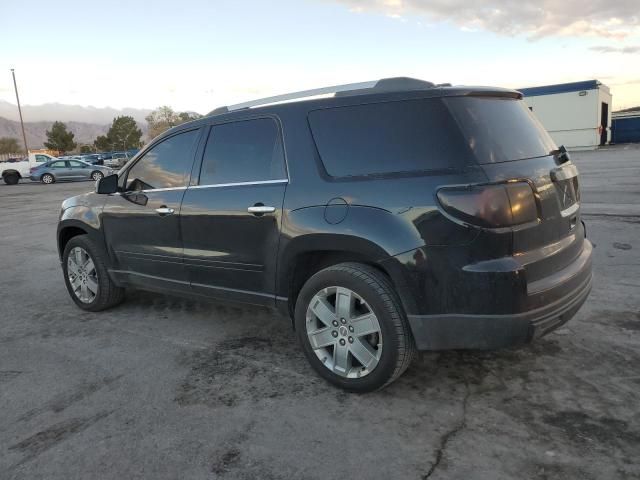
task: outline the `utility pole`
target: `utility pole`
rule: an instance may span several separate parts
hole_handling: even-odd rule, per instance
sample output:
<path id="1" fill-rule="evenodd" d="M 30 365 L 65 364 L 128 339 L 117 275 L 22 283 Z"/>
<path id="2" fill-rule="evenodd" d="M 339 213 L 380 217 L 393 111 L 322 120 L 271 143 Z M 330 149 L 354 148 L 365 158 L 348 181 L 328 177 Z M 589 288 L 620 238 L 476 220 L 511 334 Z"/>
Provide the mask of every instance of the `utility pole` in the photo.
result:
<path id="1" fill-rule="evenodd" d="M 16 82 L 14 69 L 11 69 L 16 97 L 19 114 L 20 120 L 23 139 L 24 143 L 25 153 L 28 157 L 29 153 L 28 148 L 22 115 L 20 103 L 17 86 Z"/>

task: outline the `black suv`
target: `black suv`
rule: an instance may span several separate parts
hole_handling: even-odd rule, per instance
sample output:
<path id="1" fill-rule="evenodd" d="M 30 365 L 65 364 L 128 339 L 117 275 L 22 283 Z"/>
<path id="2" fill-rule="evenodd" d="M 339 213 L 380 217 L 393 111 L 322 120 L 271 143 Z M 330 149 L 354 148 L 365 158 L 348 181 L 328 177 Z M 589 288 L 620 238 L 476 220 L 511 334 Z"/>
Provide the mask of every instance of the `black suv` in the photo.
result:
<path id="1" fill-rule="evenodd" d="M 217 109 L 202 119 L 175 127 L 155 139 L 118 173 L 98 181 L 95 192 L 64 201 L 56 236 L 66 285 L 75 303 L 84 310 L 99 311 L 120 303 L 125 287 L 271 306 L 289 314 L 308 360 L 322 377 L 347 390 L 364 392 L 383 387 L 404 373 L 416 350 L 489 349 L 524 344 L 567 322 L 583 304 L 591 288 L 591 246 L 580 218 L 578 172 L 563 148 L 558 149 L 515 90 L 478 87 L 452 87 L 403 77 L 283 96 Z"/>

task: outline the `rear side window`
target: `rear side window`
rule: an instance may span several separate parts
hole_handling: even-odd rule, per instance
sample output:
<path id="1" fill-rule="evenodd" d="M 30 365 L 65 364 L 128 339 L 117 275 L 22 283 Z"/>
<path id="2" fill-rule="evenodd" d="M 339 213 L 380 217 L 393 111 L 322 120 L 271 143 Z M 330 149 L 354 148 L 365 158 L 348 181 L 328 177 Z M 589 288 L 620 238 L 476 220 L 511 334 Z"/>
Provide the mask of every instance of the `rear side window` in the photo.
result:
<path id="1" fill-rule="evenodd" d="M 209 185 L 286 179 L 283 151 L 277 124 L 274 120 L 268 118 L 234 122 L 213 126 L 205 148 L 199 181 L 200 185 Z"/>
<path id="2" fill-rule="evenodd" d="M 198 130 L 192 130 L 169 137 L 155 145 L 141 157 L 129 171 L 127 177 L 127 190 L 134 191 L 167 188 L 183 187 L 187 185 L 194 158 L 193 147 L 198 134 Z"/>
<path id="3" fill-rule="evenodd" d="M 469 153 L 464 139 L 441 99 L 421 99 L 415 100 L 341 107 L 312 111 L 309 115 L 309 123 L 322 161 L 328 174 L 334 177 L 347 177 L 448 169 L 463 166 L 468 163 Z"/>
<path id="4" fill-rule="evenodd" d="M 470 148 L 474 152 L 477 162 L 481 164 L 493 163 L 530 158 L 549 155 L 556 147 L 553 141 L 532 112 L 527 107 L 523 101 L 509 98 L 481 97 L 451 97 L 444 100 L 460 127 Z"/>

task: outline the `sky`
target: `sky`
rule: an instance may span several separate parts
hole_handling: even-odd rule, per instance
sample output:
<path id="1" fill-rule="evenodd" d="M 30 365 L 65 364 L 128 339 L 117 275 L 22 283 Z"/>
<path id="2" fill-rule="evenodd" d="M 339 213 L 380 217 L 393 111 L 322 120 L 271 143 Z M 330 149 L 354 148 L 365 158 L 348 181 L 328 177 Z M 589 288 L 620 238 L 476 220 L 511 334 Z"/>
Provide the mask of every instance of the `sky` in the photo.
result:
<path id="1" fill-rule="evenodd" d="M 218 106 L 291 91 L 396 76 L 409 76 L 441 83 L 502 86 L 514 88 L 593 79 L 600 80 L 612 89 L 614 110 L 640 104 L 640 12 L 638 0 L 372 0 L 305 0 L 289 1 L 235 0 L 144 1 L 134 0 L 27 0 L 0 2 L 0 100 L 16 103 L 10 71 L 15 68 L 22 104 L 60 103 L 100 107 L 154 108 L 161 105 L 205 114 Z"/>

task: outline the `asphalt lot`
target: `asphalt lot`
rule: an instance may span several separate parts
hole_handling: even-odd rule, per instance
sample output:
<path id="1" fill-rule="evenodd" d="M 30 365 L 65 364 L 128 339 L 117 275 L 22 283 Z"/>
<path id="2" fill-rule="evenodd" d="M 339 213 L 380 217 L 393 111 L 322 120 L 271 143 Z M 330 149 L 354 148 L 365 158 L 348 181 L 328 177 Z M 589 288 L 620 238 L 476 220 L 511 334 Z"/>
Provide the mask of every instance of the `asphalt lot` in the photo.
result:
<path id="1" fill-rule="evenodd" d="M 589 237 L 596 246 L 594 291 L 578 315 L 562 329 L 525 348 L 495 352 L 455 352 L 423 354 L 400 380 L 381 392 L 357 396 L 338 391 L 314 375 L 298 347 L 288 320 L 263 309 L 197 302 L 153 294 L 130 292 L 124 305 L 99 315 L 79 311 L 65 291 L 55 246 L 55 228 L 62 199 L 91 189 L 93 183 L 0 185 L 0 478 L 5 479 L 177 479 L 331 479 L 336 478 L 397 479 L 597 479 L 640 478 L 640 182 L 640 148 L 617 147 L 572 155 L 582 174 L 583 211 Z"/>

